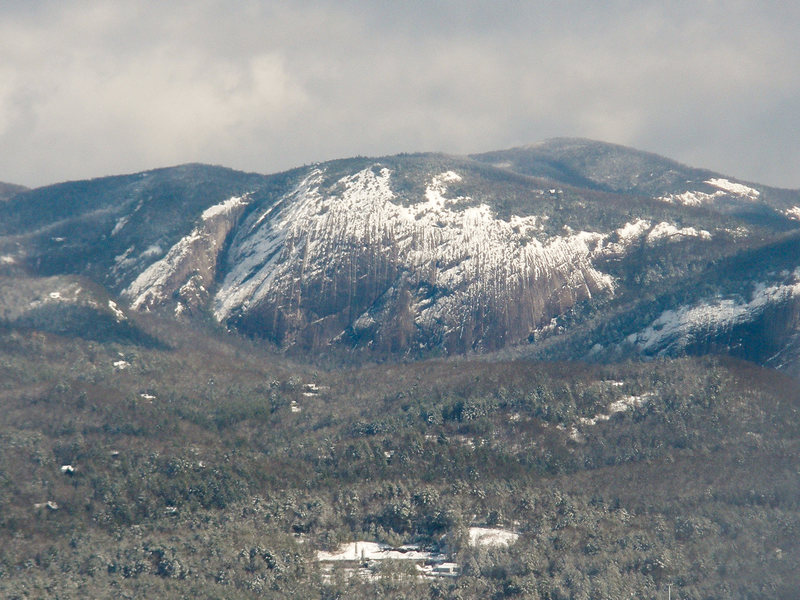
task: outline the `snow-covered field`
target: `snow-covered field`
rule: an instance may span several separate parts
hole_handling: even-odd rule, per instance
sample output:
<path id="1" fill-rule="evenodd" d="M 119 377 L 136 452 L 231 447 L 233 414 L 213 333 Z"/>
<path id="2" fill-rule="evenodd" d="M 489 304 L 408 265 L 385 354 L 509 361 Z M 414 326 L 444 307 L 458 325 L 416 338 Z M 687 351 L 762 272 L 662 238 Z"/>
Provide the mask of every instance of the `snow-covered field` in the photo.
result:
<path id="1" fill-rule="evenodd" d="M 416 546 L 405 546 L 398 548 L 393 548 L 387 545 L 374 542 L 358 541 L 345 544 L 333 552 L 319 551 L 316 559 L 322 562 L 331 561 L 356 561 L 387 560 L 411 560 L 415 561 L 436 560 L 444 560 L 444 555 L 423 550 Z"/>
<path id="2" fill-rule="evenodd" d="M 515 532 L 499 528 L 475 527 L 469 527 L 470 544 L 474 546 L 483 546 L 488 547 L 507 546 L 513 544 L 519 538 L 519 534 Z"/>

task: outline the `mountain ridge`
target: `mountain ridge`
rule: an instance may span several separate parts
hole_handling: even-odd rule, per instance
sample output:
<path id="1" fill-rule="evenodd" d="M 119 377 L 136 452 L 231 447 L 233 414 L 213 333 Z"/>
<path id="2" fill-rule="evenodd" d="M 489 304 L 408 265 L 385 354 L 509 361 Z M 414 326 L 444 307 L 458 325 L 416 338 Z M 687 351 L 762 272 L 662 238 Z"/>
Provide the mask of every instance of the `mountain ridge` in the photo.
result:
<path id="1" fill-rule="evenodd" d="M 42 276 L 73 274 L 91 278 L 137 310 L 150 310 L 185 318 L 208 316 L 239 332 L 275 343 L 294 354 L 318 353 L 337 346 L 357 356 L 418 356 L 515 350 L 547 357 L 536 349 L 542 340 L 562 336 L 588 320 L 610 319 L 633 299 L 680 297 L 680 281 L 689 275 L 733 268 L 718 260 L 780 238 L 800 227 L 800 192 L 751 184 L 635 149 L 583 139 L 558 138 L 529 146 L 468 156 L 427 153 L 341 159 L 265 176 L 195 163 L 140 173 L 57 185 L 24 192 L 0 205 L 0 267 Z M 746 306 L 745 298 L 725 289 L 722 275 L 703 301 L 707 306 Z M 780 277 L 752 271 L 751 280 L 777 281 Z M 610 346 L 599 339 L 591 346 L 610 353 Z M 792 291 L 794 268 L 781 285 Z M 785 324 L 793 331 L 796 325 L 790 310 Z M 570 357 L 565 341 L 557 356 Z M 592 358 L 585 350 L 573 357 Z"/>
<path id="2" fill-rule="evenodd" d="M 12 198 L 16 195 L 25 191 L 29 188 L 20 185 L 2 182 L 0 182 L 0 202 L 8 200 Z"/>

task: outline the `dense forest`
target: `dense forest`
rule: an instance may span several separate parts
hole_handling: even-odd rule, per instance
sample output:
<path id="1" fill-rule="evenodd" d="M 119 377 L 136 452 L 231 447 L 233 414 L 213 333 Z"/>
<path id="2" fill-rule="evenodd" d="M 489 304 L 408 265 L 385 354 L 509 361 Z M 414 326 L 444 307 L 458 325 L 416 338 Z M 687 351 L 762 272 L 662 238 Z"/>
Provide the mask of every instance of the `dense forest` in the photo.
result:
<path id="1" fill-rule="evenodd" d="M 562 599 L 623 598 L 693 598 L 796 598 L 800 560 L 800 385 L 796 380 L 736 359 L 712 357 L 601 364 L 453 359 L 368 365 L 344 370 L 299 364 L 211 326 L 189 328 L 148 315 L 135 317 L 142 334 L 128 341 L 58 335 L 7 323 L 0 331 L 0 595 L 6 598 L 501 598 Z M 456 577 L 423 576 L 418 560 L 320 562 L 319 551 L 333 552 L 350 542 L 377 542 L 391 548 L 414 547 L 457 564 Z M 493 528 L 515 534 L 509 544 L 480 545 L 469 538 L 473 527 Z"/>

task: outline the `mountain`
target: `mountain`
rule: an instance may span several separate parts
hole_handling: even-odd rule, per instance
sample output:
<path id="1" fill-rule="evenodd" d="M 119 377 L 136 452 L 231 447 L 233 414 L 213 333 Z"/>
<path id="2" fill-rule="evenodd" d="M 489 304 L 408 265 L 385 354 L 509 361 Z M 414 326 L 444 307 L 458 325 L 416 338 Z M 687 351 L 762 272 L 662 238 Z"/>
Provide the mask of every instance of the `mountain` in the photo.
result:
<path id="1" fill-rule="evenodd" d="M 298 356 L 342 351 L 354 358 L 500 352 L 516 356 L 612 360 L 626 357 L 725 352 L 798 373 L 798 336 L 800 192 L 752 184 L 628 148 L 588 140 L 556 139 L 532 146 L 466 157 L 429 154 L 339 160 L 266 176 L 201 165 L 189 165 L 124 176 L 61 184 L 22 193 L 0 205 L 0 251 L 5 269 L 33 276 L 81 275 L 101 285 L 131 309 L 187 318 L 212 318 L 227 327 L 271 342 Z"/>
<path id="2" fill-rule="evenodd" d="M 26 190 L 27 188 L 18 185 L 0 182 L 0 202 L 8 199 Z"/>
<path id="3" fill-rule="evenodd" d="M 268 176 L 194 164 L 21 191 L 0 205 L 0 598 L 470 598 L 795 598 L 800 587 L 800 426 L 800 264 L 800 193 L 741 181 L 626 148 L 584 140 L 554 140 L 535 146 L 470 157 L 423 154 L 339 160 Z"/>

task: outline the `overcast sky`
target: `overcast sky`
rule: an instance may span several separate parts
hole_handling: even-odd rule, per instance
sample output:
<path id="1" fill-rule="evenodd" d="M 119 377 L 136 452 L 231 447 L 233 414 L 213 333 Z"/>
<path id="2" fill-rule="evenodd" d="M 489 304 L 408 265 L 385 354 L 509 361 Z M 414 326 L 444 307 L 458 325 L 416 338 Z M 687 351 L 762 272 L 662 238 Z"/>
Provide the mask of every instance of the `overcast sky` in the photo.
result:
<path id="1" fill-rule="evenodd" d="M 800 2 L 639 1 L 632 2 L 390 1 L 234 1 L 199 0 L 152 2 L 2 0 L 0 4 L 0 180 L 32 186 L 200 161 L 266 173 L 333 158 L 435 150 L 458 154 L 508 148 L 558 136 L 580 136 L 629 145 L 746 180 L 786 187 L 800 188 Z"/>

